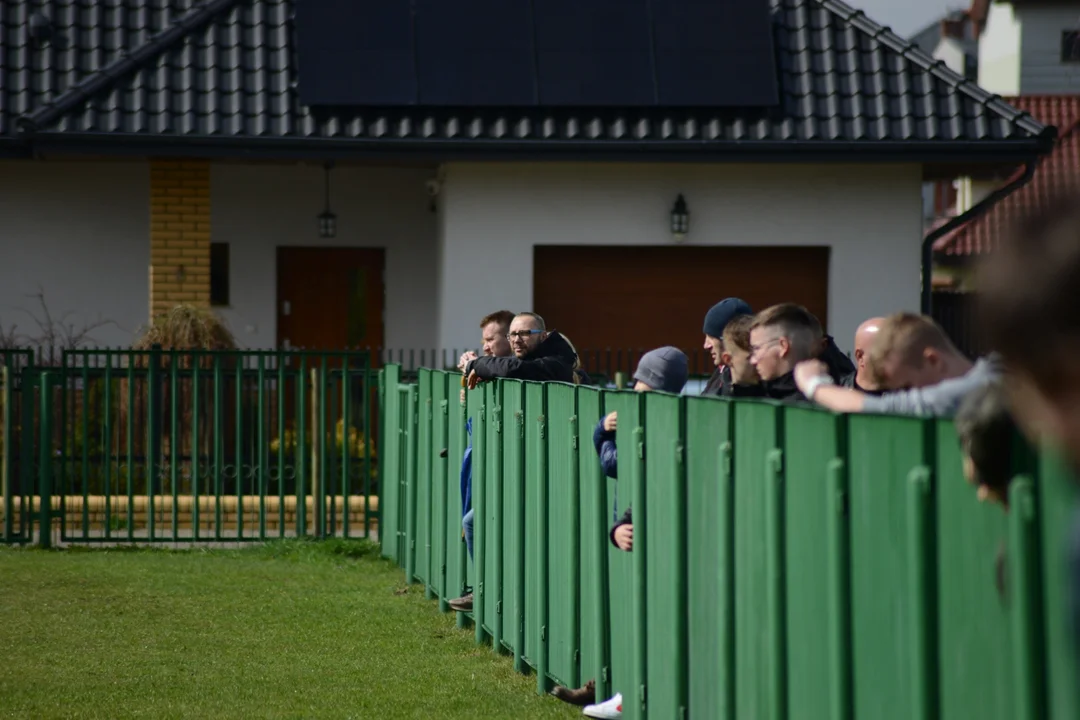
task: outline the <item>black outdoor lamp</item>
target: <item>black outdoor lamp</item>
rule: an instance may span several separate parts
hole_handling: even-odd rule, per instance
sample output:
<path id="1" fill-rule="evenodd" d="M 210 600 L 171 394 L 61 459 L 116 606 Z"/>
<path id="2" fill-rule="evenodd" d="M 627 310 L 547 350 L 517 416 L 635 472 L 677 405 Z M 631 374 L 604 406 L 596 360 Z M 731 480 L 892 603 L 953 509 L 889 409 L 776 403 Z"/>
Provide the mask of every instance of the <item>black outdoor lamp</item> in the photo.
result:
<path id="1" fill-rule="evenodd" d="M 325 166 L 325 211 L 318 216 L 318 222 L 319 236 L 322 238 L 332 238 L 336 236 L 336 215 L 331 211 L 330 204 L 330 173 L 333 163 L 328 161 Z"/>
<path id="2" fill-rule="evenodd" d="M 687 234 L 689 229 L 689 210 L 684 197 L 680 192 L 671 211 L 671 231 L 676 242 L 681 242 Z"/>

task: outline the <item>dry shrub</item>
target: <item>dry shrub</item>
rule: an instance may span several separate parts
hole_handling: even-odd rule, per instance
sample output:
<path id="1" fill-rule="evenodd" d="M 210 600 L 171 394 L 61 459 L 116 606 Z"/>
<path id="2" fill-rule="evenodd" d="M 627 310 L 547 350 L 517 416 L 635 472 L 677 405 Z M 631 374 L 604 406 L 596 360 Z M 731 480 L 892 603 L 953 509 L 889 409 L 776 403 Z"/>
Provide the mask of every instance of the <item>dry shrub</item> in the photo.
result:
<path id="1" fill-rule="evenodd" d="M 176 445 L 182 455 L 190 454 L 192 448 L 193 394 L 193 381 L 188 373 L 196 363 L 200 371 L 199 394 L 199 440 L 200 456 L 208 454 L 212 446 L 212 416 L 214 397 L 212 382 L 214 365 L 214 357 L 183 354 L 172 356 L 168 352 L 237 350 L 235 338 L 224 321 L 211 310 L 187 304 L 181 304 L 155 316 L 131 348 L 144 353 L 135 356 L 134 363 L 139 370 L 134 391 L 136 424 L 143 430 L 148 419 L 148 367 L 152 356 L 146 352 L 160 347 L 159 363 L 161 384 L 159 393 L 158 424 L 161 429 L 162 461 L 168 461 L 173 443 L 171 432 L 171 384 L 169 379 L 174 359 L 178 370 L 184 373 L 178 381 L 178 421 Z M 234 381 L 239 356 L 224 356 L 217 362 L 231 385 Z M 118 382 L 120 418 L 119 428 L 125 427 L 127 412 L 127 379 Z M 235 412 L 235 385 L 223 392 L 223 418 L 231 418 Z M 145 431 L 137 433 L 136 452 L 145 451 Z M 231 454 L 234 438 L 226 433 L 225 452 Z"/>
<path id="2" fill-rule="evenodd" d="M 234 337 L 223 320 L 210 310 L 190 305 L 181 304 L 155 317 L 139 339 L 131 347 L 135 350 L 149 350 L 158 344 L 162 350 L 233 350 L 237 348 Z"/>

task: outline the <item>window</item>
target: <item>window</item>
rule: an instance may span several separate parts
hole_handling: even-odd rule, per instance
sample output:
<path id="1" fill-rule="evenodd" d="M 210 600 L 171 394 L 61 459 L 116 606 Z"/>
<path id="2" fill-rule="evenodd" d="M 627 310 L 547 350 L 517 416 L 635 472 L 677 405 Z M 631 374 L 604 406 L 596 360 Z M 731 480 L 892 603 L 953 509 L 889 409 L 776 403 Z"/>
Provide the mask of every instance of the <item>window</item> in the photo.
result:
<path id="1" fill-rule="evenodd" d="M 229 260 L 229 243 L 212 243 L 210 245 L 210 306 L 228 306 L 230 302 L 229 291 L 229 279 L 230 275 Z"/>
<path id="2" fill-rule="evenodd" d="M 1080 63 L 1080 30 L 1066 30 L 1062 32 L 1061 51 L 1061 61 L 1067 63 Z"/>

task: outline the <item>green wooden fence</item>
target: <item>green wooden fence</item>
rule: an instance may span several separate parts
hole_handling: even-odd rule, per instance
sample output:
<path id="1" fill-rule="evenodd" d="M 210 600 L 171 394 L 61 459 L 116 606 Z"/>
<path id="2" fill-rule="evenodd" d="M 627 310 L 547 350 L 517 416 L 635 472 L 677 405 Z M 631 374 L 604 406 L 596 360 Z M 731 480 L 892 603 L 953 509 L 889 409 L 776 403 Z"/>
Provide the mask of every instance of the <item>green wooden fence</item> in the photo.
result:
<path id="1" fill-rule="evenodd" d="M 459 614 L 459 625 L 474 621 L 477 641 L 512 656 L 520 672 L 536 671 L 538 692 L 595 678 L 599 699 L 622 691 L 626 718 L 681 718 L 999 720 L 1078 717 L 1077 672 L 1066 615 L 1064 536 L 1077 493 L 1065 470 L 1048 455 L 1025 462 L 1012 486 L 1010 512 L 979 503 L 963 476 L 952 422 L 883 416 L 844 416 L 763 402 L 605 391 L 587 387 L 505 381 L 484 384 L 460 403 L 460 375 L 422 369 L 416 385 L 401 384 L 395 367 L 384 377 L 386 400 L 382 550 L 445 606 L 468 585 L 475 589 L 474 613 Z M 475 563 L 469 563 L 462 538 L 459 475 L 469 418 L 472 422 Z M 617 409 L 618 481 L 602 478 L 591 436 L 598 419 Z M 614 516 L 633 502 L 635 552 L 620 552 L 607 539 Z"/>
<path id="2" fill-rule="evenodd" d="M 236 542 L 298 536 L 370 537 L 377 524 L 379 482 L 376 377 L 367 353 L 342 351 L 172 351 L 157 348 L 139 351 L 94 349 L 66 350 L 54 365 L 38 366 L 31 351 L 0 351 L 0 543 Z"/>

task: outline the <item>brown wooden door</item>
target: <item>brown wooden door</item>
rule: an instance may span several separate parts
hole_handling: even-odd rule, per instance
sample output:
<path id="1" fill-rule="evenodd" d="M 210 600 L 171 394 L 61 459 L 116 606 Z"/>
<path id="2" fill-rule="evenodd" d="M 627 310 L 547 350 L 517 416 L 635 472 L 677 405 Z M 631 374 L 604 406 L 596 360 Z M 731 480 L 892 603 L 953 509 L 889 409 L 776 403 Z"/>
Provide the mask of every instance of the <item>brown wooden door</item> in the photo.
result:
<path id="1" fill-rule="evenodd" d="M 350 349 L 381 348 L 384 341 L 383 315 L 385 294 L 384 275 L 385 251 L 381 248 L 278 247 L 277 253 L 277 343 L 279 347 L 335 350 Z"/>
<path id="2" fill-rule="evenodd" d="M 827 327 L 829 247 L 651 247 L 537 246 L 534 250 L 534 307 L 551 328 L 564 332 L 582 353 L 588 367 L 604 372 L 605 365 L 627 370 L 629 354 L 665 345 L 676 345 L 691 357 L 691 372 L 706 373 L 713 369 L 702 347 L 702 323 L 708 308 L 725 297 L 742 297 L 757 311 L 782 301 L 803 304 Z M 608 348 L 627 350 L 621 363 L 595 356 Z"/>

